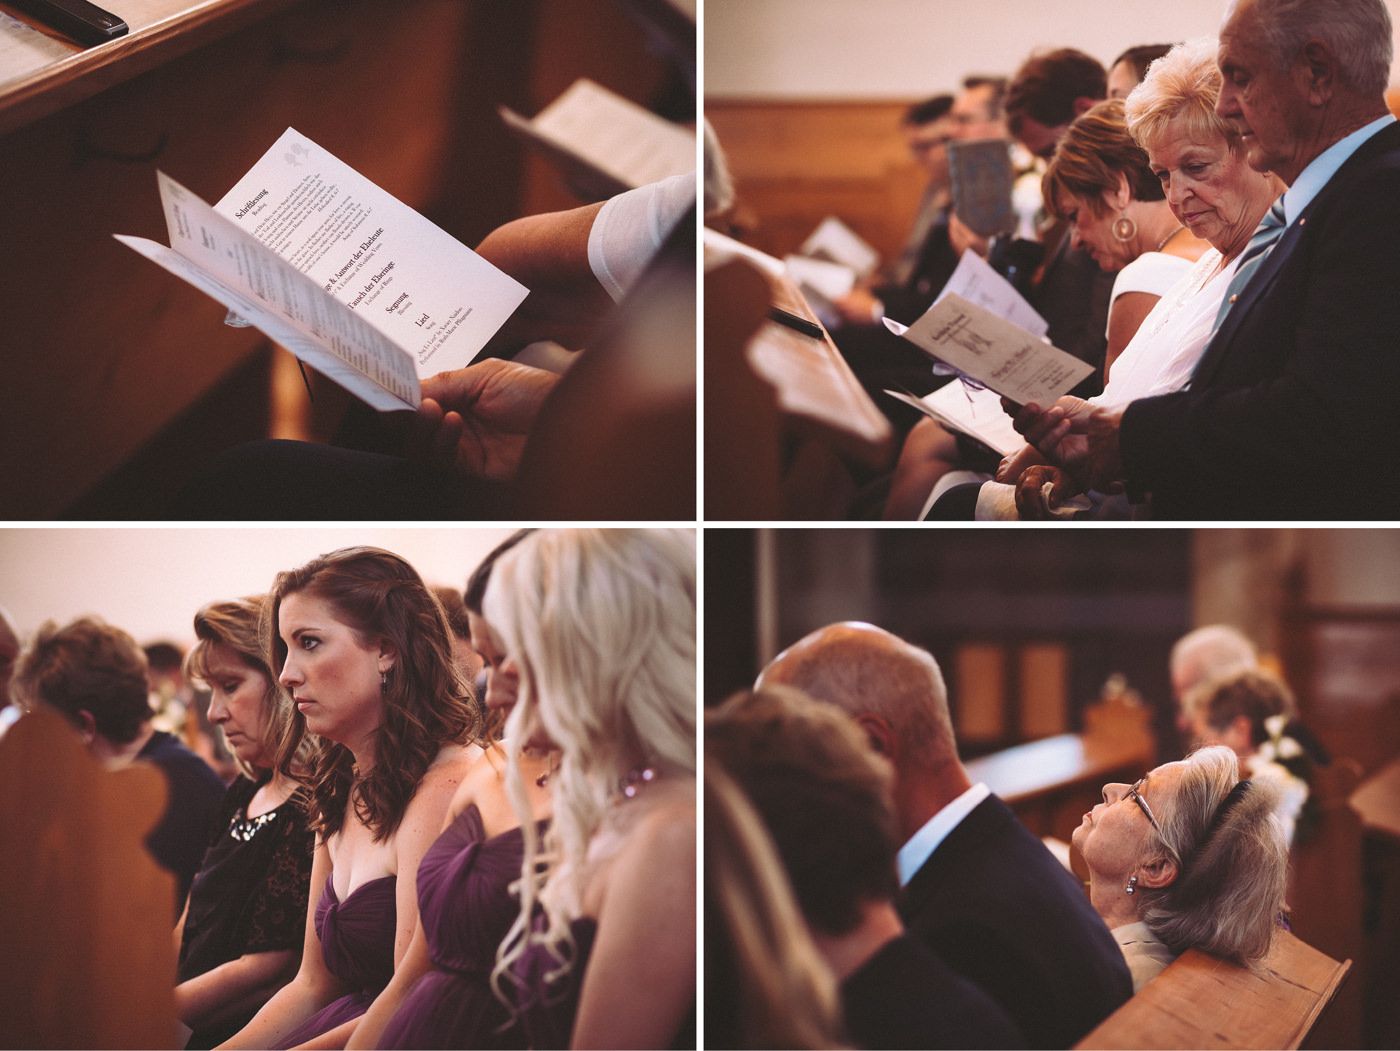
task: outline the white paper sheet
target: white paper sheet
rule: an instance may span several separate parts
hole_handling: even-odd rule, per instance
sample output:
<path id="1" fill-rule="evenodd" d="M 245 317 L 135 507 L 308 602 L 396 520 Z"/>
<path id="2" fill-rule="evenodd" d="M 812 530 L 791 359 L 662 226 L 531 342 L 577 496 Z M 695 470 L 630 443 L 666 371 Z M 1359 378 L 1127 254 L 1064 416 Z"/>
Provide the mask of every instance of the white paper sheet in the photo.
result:
<path id="1" fill-rule="evenodd" d="M 1094 371 L 1093 366 L 1045 342 L 1029 332 L 956 294 L 948 293 L 908 329 L 885 318 L 886 325 L 897 334 L 904 336 L 930 355 L 1019 404 L 1035 403 L 1046 407 Z"/>
<path id="2" fill-rule="evenodd" d="M 420 379 L 467 365 L 526 297 L 527 289 L 408 206 L 293 129 L 289 129 L 214 208 L 247 231 L 400 346 L 412 352 Z"/>
<path id="3" fill-rule="evenodd" d="M 379 410 L 416 408 L 420 400 L 418 379 L 411 355 L 353 312 L 347 310 L 306 275 L 299 272 L 178 183 L 158 171 L 159 186 L 172 247 L 168 248 L 146 239 L 117 235 L 117 239 L 201 289 L 289 350 Z"/>
<path id="4" fill-rule="evenodd" d="M 799 248 L 798 255 L 843 265 L 862 277 L 869 275 L 878 266 L 879 256 L 875 249 L 839 219 L 833 216 L 827 216 Z"/>
<path id="5" fill-rule="evenodd" d="M 956 294 L 1039 337 L 1043 337 L 1048 330 L 1048 323 L 1015 288 L 984 259 L 969 249 L 964 251 L 957 266 L 940 293 L 939 299 L 948 294 Z"/>
<path id="6" fill-rule="evenodd" d="M 523 128 L 584 160 L 633 188 L 696 169 L 696 137 L 693 131 L 664 119 L 586 78 L 579 78 Z"/>

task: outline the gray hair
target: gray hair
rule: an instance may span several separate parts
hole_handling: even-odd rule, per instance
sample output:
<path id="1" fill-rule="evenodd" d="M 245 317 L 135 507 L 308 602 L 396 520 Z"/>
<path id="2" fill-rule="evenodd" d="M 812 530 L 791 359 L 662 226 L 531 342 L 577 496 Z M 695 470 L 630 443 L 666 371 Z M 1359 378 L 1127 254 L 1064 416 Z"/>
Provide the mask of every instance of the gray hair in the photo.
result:
<path id="1" fill-rule="evenodd" d="M 853 717 L 865 714 L 877 716 L 889 726 L 921 764 L 931 767 L 958 760 L 944 676 L 931 653 L 871 624 L 840 623 L 816 631 L 779 655 L 759 677 L 759 688 L 777 683 L 793 686 L 813 698 L 837 706 Z"/>
<path id="2" fill-rule="evenodd" d="M 1188 756 L 1175 792 L 1156 804 L 1162 839 L 1179 859 L 1177 879 L 1162 889 L 1144 891 L 1142 920 L 1175 954 L 1194 947 L 1256 970 L 1268 955 L 1284 904 L 1289 854 L 1279 812 L 1280 795 L 1273 782 L 1238 780 L 1238 757 L 1226 746 L 1202 748 Z"/>
<path id="3" fill-rule="evenodd" d="M 1384 0 L 1255 0 L 1254 16 L 1260 44 L 1279 70 L 1287 70 L 1309 40 L 1320 39 L 1331 47 L 1338 59 L 1340 80 L 1363 96 L 1382 97 L 1387 89 L 1393 54 L 1392 21 Z M 1235 0 L 1226 15 L 1232 15 L 1241 0 Z"/>
<path id="4" fill-rule="evenodd" d="M 1191 668 L 1192 672 L 1188 686 L 1238 670 L 1255 668 L 1258 664 L 1257 652 L 1253 642 L 1238 629 L 1227 624 L 1213 624 L 1196 629 L 1182 637 L 1174 644 L 1170 657 L 1170 665 L 1174 672 L 1183 667 Z"/>
<path id="5" fill-rule="evenodd" d="M 1137 145 L 1150 152 L 1170 125 L 1182 120 L 1193 141 L 1206 142 L 1213 138 L 1224 139 L 1233 152 L 1241 138 L 1235 127 L 1215 111 L 1223 78 L 1216 60 L 1219 43 L 1213 38 L 1205 37 L 1174 46 L 1166 54 L 1152 62 L 1143 80 L 1127 97 L 1124 104 L 1127 129 Z"/>

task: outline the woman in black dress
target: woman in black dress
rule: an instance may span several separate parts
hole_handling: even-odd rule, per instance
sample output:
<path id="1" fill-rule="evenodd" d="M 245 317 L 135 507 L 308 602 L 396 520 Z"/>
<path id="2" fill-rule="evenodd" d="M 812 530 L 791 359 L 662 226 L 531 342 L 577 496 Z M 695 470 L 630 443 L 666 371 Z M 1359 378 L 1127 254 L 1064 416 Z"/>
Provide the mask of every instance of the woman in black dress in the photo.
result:
<path id="1" fill-rule="evenodd" d="M 201 609 L 193 621 L 198 642 L 185 661 L 188 675 L 206 683 L 211 692 L 209 718 L 219 729 L 241 774 L 228 789 L 176 934 L 179 951 L 176 998 L 179 1019 L 193 1030 L 188 1048 L 211 1048 L 239 1030 L 296 971 L 301 958 L 313 846 L 301 787 L 278 767 L 300 768 L 295 754 L 287 765 L 277 763 L 292 711 L 264 661 L 258 633 L 264 598 L 259 596 L 237 601 L 215 602 Z"/>

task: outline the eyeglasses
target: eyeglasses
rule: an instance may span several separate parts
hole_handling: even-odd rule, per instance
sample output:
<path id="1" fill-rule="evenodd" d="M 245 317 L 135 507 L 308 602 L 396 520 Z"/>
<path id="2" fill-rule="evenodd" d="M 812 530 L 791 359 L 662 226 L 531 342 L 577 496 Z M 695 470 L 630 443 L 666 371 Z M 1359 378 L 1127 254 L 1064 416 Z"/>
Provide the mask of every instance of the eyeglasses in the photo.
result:
<path id="1" fill-rule="evenodd" d="M 1161 828 L 1148 804 L 1141 794 L 1141 789 L 1146 779 L 1146 775 L 1128 789 L 1123 798 L 1131 798 L 1143 812 L 1158 835 L 1165 840 Z"/>
<path id="2" fill-rule="evenodd" d="M 1180 863 L 1180 857 L 1177 850 L 1165 836 L 1161 827 L 1147 802 L 1141 795 L 1141 790 L 1147 776 L 1147 774 L 1128 789 L 1122 798 L 1131 798 L 1142 811 L 1156 832 L 1169 853 Z"/>

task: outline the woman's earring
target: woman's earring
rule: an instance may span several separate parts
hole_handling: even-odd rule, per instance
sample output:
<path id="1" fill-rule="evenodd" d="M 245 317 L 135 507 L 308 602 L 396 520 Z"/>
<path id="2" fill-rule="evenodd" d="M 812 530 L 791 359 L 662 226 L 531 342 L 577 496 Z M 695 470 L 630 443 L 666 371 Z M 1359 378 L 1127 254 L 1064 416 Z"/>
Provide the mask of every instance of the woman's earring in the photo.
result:
<path id="1" fill-rule="evenodd" d="M 1128 242 L 1136 236 L 1137 228 L 1135 221 L 1124 213 L 1119 216 L 1112 225 L 1111 230 L 1115 238 L 1121 242 Z"/>
<path id="2" fill-rule="evenodd" d="M 1138 882 L 1138 877 L 1134 876 L 1131 876 L 1125 889 L 1125 893 L 1132 896 L 1135 892 L 1136 885 Z"/>
<path id="3" fill-rule="evenodd" d="M 387 670 L 381 672 L 381 693 L 387 693 L 388 687 L 388 681 Z"/>

